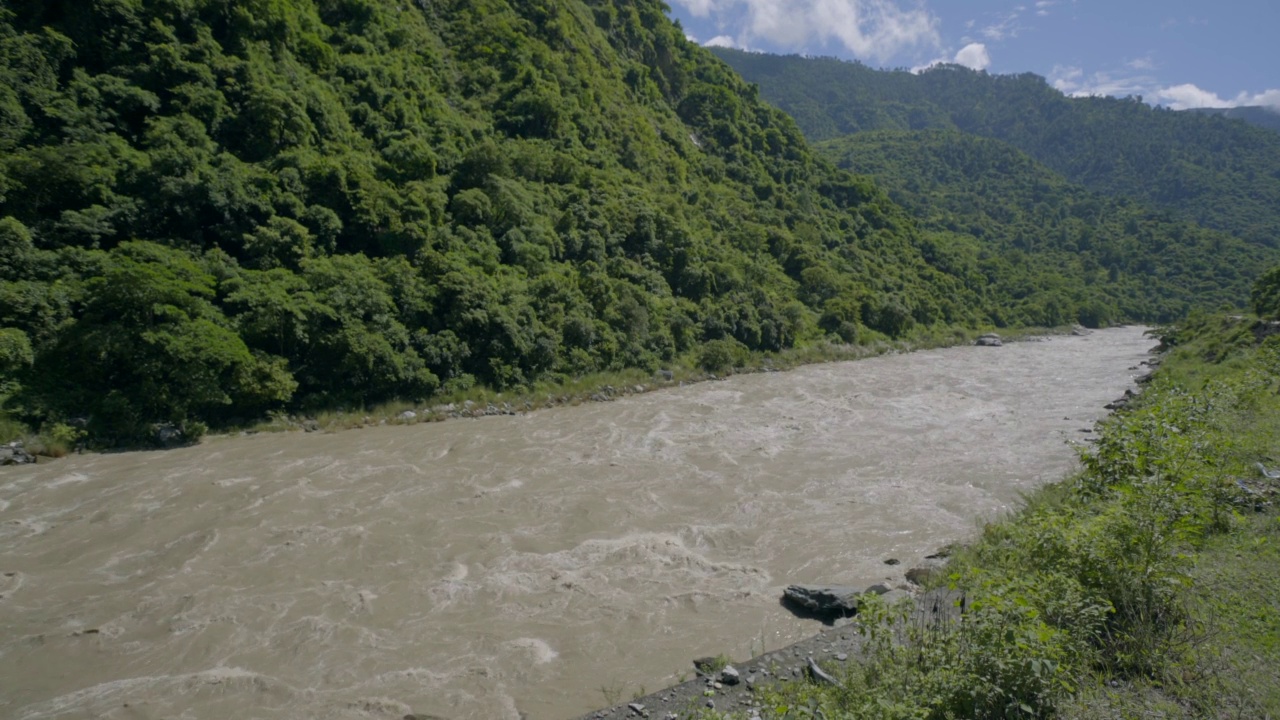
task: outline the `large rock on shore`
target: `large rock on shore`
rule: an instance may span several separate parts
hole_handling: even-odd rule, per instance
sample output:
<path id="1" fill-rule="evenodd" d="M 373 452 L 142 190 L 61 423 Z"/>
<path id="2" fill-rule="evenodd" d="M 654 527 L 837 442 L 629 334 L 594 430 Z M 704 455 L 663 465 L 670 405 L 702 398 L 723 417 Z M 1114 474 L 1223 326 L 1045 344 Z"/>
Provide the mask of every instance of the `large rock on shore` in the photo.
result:
<path id="1" fill-rule="evenodd" d="M 13 465 L 31 464 L 36 462 L 35 457 L 28 453 L 21 442 L 15 442 L 5 445 L 0 445 L 0 466 Z"/>
<path id="2" fill-rule="evenodd" d="M 847 617 L 856 614 L 863 589 L 858 587 L 842 585 L 806 585 L 794 584 L 785 588 L 783 595 L 784 601 L 815 615 L 822 616 L 836 616 Z"/>
<path id="3" fill-rule="evenodd" d="M 975 342 L 975 346 L 997 347 L 1001 347 L 1003 343 L 999 335 L 994 333 L 981 335 Z"/>

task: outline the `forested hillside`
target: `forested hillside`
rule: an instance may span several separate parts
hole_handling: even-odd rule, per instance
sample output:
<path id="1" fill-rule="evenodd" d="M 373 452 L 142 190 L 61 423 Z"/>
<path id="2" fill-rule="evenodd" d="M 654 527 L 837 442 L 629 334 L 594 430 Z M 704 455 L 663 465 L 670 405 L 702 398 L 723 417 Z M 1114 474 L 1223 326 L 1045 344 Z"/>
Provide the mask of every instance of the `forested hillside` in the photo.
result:
<path id="1" fill-rule="evenodd" d="M 1219 116 L 1231 119 L 1237 119 L 1258 127 L 1280 132 L 1280 110 L 1273 108 L 1253 106 L 1244 106 L 1231 108 L 1198 108 L 1185 111 L 1190 113 Z"/>
<path id="2" fill-rule="evenodd" d="M 668 20 L 659 1 L 501 0 L 175 0 L 55 2 L 4 2 L 0 18 L 0 378 L 10 415 L 46 425 L 85 417 L 94 436 L 108 441 L 142 436 L 149 423 L 240 422 L 271 410 L 355 406 L 484 384 L 500 388 L 617 367 L 657 368 L 711 340 L 764 351 L 787 348 L 834 331 L 847 339 L 904 335 L 914 326 L 988 323 L 986 290 L 928 264 L 910 219 L 870 183 L 815 159 L 796 125 Z"/>
<path id="3" fill-rule="evenodd" d="M 1006 143 L 949 130 L 861 132 L 816 145 L 841 166 L 869 174 L 917 218 L 935 247 L 948 249 L 947 256 L 970 257 L 1004 298 L 998 305 L 1002 321 L 1053 323 L 1054 316 L 1075 314 L 1088 324 L 1103 324 L 1121 318 L 1140 318 L 1162 322 L 1175 321 L 1194 307 L 1239 306 L 1256 274 L 1280 259 L 1274 250 L 1245 242 L 1225 232 L 1207 229 L 1166 212 L 1153 212 L 1137 202 L 1098 194 L 1070 182 Z M 1079 302 L 1080 290 L 1090 291 L 1090 300 Z"/>
<path id="4" fill-rule="evenodd" d="M 1234 235 L 1248 242 L 1273 247 L 1280 245 L 1280 134 L 1217 116 L 1152 108 L 1137 98 L 1068 98 L 1037 75 L 991 75 L 956 66 L 942 66 L 917 74 L 906 71 L 882 71 L 834 59 L 771 56 L 717 48 L 714 52 L 750 82 L 758 84 L 762 96 L 793 116 L 811 141 L 871 130 L 949 129 L 1008 142 L 1071 181 L 1108 195 L 1131 198 Z"/>

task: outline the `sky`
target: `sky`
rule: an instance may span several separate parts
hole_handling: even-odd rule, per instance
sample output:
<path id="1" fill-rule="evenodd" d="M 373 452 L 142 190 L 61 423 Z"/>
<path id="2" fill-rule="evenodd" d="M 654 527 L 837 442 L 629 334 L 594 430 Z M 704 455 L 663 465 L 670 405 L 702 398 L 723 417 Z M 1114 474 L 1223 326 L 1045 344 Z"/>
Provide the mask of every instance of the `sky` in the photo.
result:
<path id="1" fill-rule="evenodd" d="M 1280 111 L 1280 0 L 667 0 L 672 14 L 695 42 L 766 52 L 830 56 L 857 60 L 874 67 L 924 69 L 938 62 L 956 63 L 998 74 L 1034 72 L 1068 95 L 1142 96 L 1146 102 L 1176 109 L 1262 105 Z"/>

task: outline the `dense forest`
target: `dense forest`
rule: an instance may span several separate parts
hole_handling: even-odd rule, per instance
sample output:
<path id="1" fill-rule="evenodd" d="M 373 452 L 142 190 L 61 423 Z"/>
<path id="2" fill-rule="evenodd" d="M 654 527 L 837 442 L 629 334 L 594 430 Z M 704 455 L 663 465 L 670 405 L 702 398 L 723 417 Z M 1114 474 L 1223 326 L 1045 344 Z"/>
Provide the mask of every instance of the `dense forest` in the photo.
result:
<path id="1" fill-rule="evenodd" d="M 1271 251 L 1278 207 L 1269 145 L 1232 136 L 1240 122 L 1187 116 L 1222 133 L 1214 173 L 1184 205 L 1231 195 L 1216 223 L 1253 244 L 1081 194 L 1021 213 L 1017 232 L 990 229 L 1000 242 L 974 244 L 976 228 L 1010 209 L 936 217 L 920 194 L 901 193 L 925 227 L 867 176 L 843 171 L 812 149 L 797 124 L 708 51 L 689 42 L 659 0 L 85 0 L 6 0 L 0 7 L 0 388 L 5 416 L 35 427 L 81 427 L 100 443 L 134 442 L 165 422 L 194 435 L 203 425 L 238 425 L 275 411 L 303 413 L 487 388 L 519 388 L 624 368 L 651 369 L 827 342 L 860 343 L 960 327 L 1163 319 L 1197 305 L 1243 304 L 1254 261 Z M 1133 133 L 1082 124 L 1062 129 L 1075 157 L 1106 158 Z M 1042 92 L 1024 98 L 992 92 L 987 103 L 1011 102 L 1005 114 L 1056 113 L 1061 97 Z M 886 117 L 906 112 L 903 101 L 876 103 Z M 797 113 L 808 132 L 821 111 Z M 1145 118 L 1145 105 L 1113 101 Z M 1244 171 L 1267 181 L 1245 186 Z"/>
<path id="2" fill-rule="evenodd" d="M 826 140 L 862 131 L 945 129 L 1005 141 L 1069 180 L 1099 193 L 1136 200 L 1215 229 L 1227 231 L 1248 242 L 1271 247 L 1280 246 L 1280 134 L 1221 116 L 1153 108 L 1137 97 L 1120 99 L 1108 97 L 1068 98 L 1036 74 L 993 75 L 953 65 L 939 66 L 918 74 L 903 70 L 888 72 L 830 58 L 780 57 L 718 48 L 713 51 L 750 82 L 758 84 L 762 96 L 793 116 L 810 140 Z"/>
<path id="3" fill-rule="evenodd" d="M 888 130 L 859 133 L 817 144 L 817 148 L 842 166 L 872 175 L 894 200 L 911 210 L 927 233 L 930 245 L 975 260 L 960 267 L 978 266 L 1001 295 L 1000 320 L 1051 324 L 1072 313 L 1091 326 L 1125 318 L 1169 322 L 1185 316 L 1193 307 L 1239 306 L 1257 272 L 1280 259 L 1274 249 L 1247 243 L 1223 231 L 1208 229 L 1164 211 L 1153 211 L 1138 202 L 1099 194 L 1068 181 L 1007 143 L 949 130 L 900 131 Z M 1081 301 L 1081 290 L 1091 291 L 1090 300 Z"/>
<path id="4" fill-rule="evenodd" d="M 769 352 L 839 332 L 843 338 L 902 336 L 914 326 L 987 324 L 985 291 L 927 262 L 912 221 L 872 184 L 815 159 L 796 125 L 706 51 L 688 42 L 657 1 L 387 0 L 96 0 L 89 2 L 6 2 L 0 13 L 0 370 L 11 414 L 39 424 L 87 419 L 89 432 L 107 441 L 142 436 L 149 423 L 238 423 L 271 410 L 367 405 L 395 397 L 420 398 L 481 383 L 500 388 L 619 367 L 657 368 L 707 342 Z"/>
<path id="5" fill-rule="evenodd" d="M 1219 116 L 1227 118 L 1240 120 L 1255 126 L 1280 132 L 1280 109 L 1256 106 L 1242 106 L 1230 108 L 1198 108 L 1185 111 L 1190 113 Z"/>

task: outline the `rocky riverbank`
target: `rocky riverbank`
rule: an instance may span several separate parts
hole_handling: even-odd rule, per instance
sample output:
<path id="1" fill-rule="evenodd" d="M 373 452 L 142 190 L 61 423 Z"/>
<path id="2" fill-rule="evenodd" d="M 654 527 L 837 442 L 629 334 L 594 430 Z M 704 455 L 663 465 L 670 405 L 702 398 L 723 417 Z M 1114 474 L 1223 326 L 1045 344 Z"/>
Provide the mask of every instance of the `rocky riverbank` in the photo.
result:
<path id="1" fill-rule="evenodd" d="M 761 716 L 760 689 L 790 683 L 831 683 L 838 680 L 846 663 L 857 661 L 864 639 L 857 618 L 858 605 L 867 594 L 874 594 L 890 605 L 909 603 L 911 622 L 945 623 L 958 619 L 963 611 L 963 595 L 947 589 L 925 590 L 944 569 L 954 548 L 948 545 L 906 570 L 900 578 L 864 588 L 836 585 L 790 585 L 784 589 L 781 602 L 799 616 L 822 620 L 830 626 L 809 638 L 740 662 L 727 657 L 691 659 L 690 667 L 697 677 L 647 695 L 632 698 L 580 716 L 577 720 L 616 720 L 622 718 L 660 718 L 664 720 L 684 720 L 704 711 L 743 713 L 748 720 L 758 720 Z M 1114 412 L 1126 409 L 1136 397 L 1134 390 L 1126 390 L 1124 394 L 1104 407 Z M 1139 378 L 1140 386 L 1146 384 L 1162 359 L 1158 356 L 1140 363 L 1150 371 Z M 995 338 L 976 344 L 999 348 L 999 337 Z M 886 566 L 901 566 L 896 558 L 885 559 Z M 1087 334 L 1082 328 L 1072 334 Z"/>
<path id="2" fill-rule="evenodd" d="M 846 663 L 857 661 L 864 639 L 856 617 L 831 619 L 831 626 L 807 639 L 743 661 L 733 661 L 726 657 L 693 659 L 690 665 L 694 678 L 651 694 L 616 703 L 612 706 L 583 715 L 577 720 L 617 720 L 629 718 L 650 718 L 656 720 L 684 720 L 706 710 L 743 713 L 750 720 L 762 717 L 760 691 L 765 688 L 791 683 L 830 683 L 838 681 Z M 954 621 L 960 614 L 961 598 L 958 594 L 942 589 L 919 593 L 896 589 L 882 596 L 889 601 L 911 603 L 910 622 L 946 623 Z"/>

